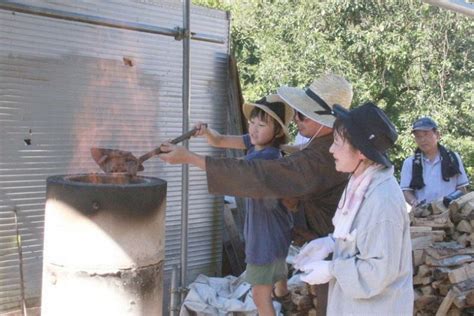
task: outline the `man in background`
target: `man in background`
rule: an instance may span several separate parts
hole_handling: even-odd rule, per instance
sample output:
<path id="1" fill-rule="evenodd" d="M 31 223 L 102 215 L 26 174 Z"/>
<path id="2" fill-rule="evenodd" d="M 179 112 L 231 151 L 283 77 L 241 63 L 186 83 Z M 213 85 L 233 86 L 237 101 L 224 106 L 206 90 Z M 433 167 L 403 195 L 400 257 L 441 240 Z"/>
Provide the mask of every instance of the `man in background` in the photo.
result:
<path id="1" fill-rule="evenodd" d="M 447 195 L 457 190 L 467 192 L 469 181 L 459 154 L 448 149 L 439 143 L 440 135 L 436 122 L 429 117 L 423 117 L 413 122 L 412 131 L 417 147 L 414 154 L 405 160 L 401 172 L 401 178 L 400 185 L 403 191 L 406 202 L 412 206 L 431 202 Z"/>

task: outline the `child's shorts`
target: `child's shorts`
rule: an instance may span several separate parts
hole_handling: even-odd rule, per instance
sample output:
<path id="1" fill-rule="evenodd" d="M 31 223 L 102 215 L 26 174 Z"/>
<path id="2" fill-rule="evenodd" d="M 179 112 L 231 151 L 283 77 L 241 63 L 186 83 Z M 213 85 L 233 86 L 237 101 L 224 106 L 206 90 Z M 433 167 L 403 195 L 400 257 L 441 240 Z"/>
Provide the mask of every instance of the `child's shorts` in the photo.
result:
<path id="1" fill-rule="evenodd" d="M 277 259 L 273 262 L 265 265 L 261 265 L 247 264 L 245 274 L 245 280 L 252 285 L 272 285 L 279 281 L 287 279 L 288 270 L 285 258 L 280 258 L 282 259 Z"/>

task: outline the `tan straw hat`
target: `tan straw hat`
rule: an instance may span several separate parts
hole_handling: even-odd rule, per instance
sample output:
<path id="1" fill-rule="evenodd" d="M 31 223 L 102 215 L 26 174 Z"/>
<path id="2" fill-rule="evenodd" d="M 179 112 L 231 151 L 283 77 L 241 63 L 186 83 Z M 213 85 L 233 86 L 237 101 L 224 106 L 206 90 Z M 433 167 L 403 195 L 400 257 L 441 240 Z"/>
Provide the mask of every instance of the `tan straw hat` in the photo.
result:
<path id="1" fill-rule="evenodd" d="M 277 91 L 278 95 L 287 103 L 296 110 L 311 119 L 325 126 L 332 128 L 335 120 L 335 116 L 332 112 L 332 106 L 337 103 L 345 108 L 349 108 L 352 101 L 353 93 L 351 84 L 342 77 L 332 74 L 328 74 L 313 81 L 308 88 L 304 89 L 282 86 Z"/>
<path id="2" fill-rule="evenodd" d="M 253 103 L 244 103 L 243 108 L 243 113 L 247 120 L 250 120 L 250 115 L 252 111 L 255 107 L 259 108 L 265 112 L 278 122 L 281 126 L 285 135 L 285 143 L 289 141 L 290 137 L 289 133 L 288 126 L 292 119 L 294 111 L 287 103 L 276 94 L 271 94 Z"/>

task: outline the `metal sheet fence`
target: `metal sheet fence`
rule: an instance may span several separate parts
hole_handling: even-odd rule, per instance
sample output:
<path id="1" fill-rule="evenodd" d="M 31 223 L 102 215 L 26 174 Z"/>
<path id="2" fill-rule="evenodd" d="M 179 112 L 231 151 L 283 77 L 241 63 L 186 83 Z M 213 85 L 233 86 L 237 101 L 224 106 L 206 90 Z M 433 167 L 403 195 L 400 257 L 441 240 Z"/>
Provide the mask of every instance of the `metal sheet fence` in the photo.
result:
<path id="1" fill-rule="evenodd" d="M 18 212 L 20 233 L 22 238 L 26 296 L 30 305 L 38 303 L 41 289 L 42 251 L 45 190 L 45 179 L 51 175 L 100 171 L 88 154 L 93 146 L 114 147 L 141 154 L 155 147 L 163 141 L 181 134 L 182 118 L 181 98 L 182 62 L 182 43 L 172 37 L 116 27 L 96 25 L 0 8 L 0 305 L 0 312 L 20 306 L 20 279 L 15 230 L 12 223 L 14 207 Z M 225 130 L 225 109 L 227 102 L 228 17 L 224 12 L 192 7 L 192 30 L 224 41 L 220 43 L 192 41 L 191 48 L 192 82 L 190 123 L 205 121 L 219 130 Z M 189 275 L 190 281 L 199 273 L 215 274 L 219 272 L 221 260 L 221 217 L 222 199 L 208 194 L 204 172 L 190 167 L 189 216 Z M 172 29 L 182 25 L 180 2 L 134 1 L 99 2 L 93 1 L 61 2 L 63 1 L 34 1 L 36 7 Z M 166 258 L 165 277 L 173 264 L 179 263 L 181 191 L 181 167 L 165 165 L 156 158 L 146 162 L 144 175 L 160 177 L 168 181 L 166 228 Z M 191 140 L 190 148 L 204 154 L 220 154 L 201 140 Z M 16 1 L 15 4 L 27 6 L 32 1 Z"/>

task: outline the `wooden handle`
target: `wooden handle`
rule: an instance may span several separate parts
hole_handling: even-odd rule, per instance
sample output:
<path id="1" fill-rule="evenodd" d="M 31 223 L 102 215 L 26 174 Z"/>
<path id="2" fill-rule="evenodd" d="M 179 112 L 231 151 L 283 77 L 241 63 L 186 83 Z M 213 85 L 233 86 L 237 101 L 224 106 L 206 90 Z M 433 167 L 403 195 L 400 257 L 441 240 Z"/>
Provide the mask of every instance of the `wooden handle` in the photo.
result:
<path id="1" fill-rule="evenodd" d="M 192 137 L 199 129 L 197 128 L 193 128 L 193 129 L 189 131 L 170 141 L 170 143 L 175 144 L 177 144 Z M 145 161 L 152 157 L 161 153 L 160 149 L 161 145 L 160 146 L 149 152 L 139 157 L 138 162 L 140 166 L 144 161 Z M 205 125 L 207 128 L 207 124 L 202 124 Z"/>

